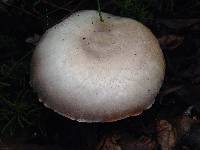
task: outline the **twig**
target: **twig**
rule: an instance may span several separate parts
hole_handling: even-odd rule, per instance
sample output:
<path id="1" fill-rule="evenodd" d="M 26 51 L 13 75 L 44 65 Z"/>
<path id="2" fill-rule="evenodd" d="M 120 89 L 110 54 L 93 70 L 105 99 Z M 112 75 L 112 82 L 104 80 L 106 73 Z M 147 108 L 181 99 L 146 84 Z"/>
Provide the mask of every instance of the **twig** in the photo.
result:
<path id="1" fill-rule="evenodd" d="M 165 90 L 160 93 L 160 97 L 161 95 L 162 97 L 174 92 L 183 88 L 183 87 L 184 86 L 181 85 L 177 86 L 171 87 Z"/>
<path id="2" fill-rule="evenodd" d="M 0 81 L 0 86 L 10 86 L 10 84 L 9 83 L 1 82 Z"/>
<path id="3" fill-rule="evenodd" d="M 47 13 L 46 15 L 50 15 L 60 10 L 61 9 L 57 8 Z M 73 1 L 69 1 L 68 3 L 63 5 L 63 7 L 65 7 L 71 4 Z M 73 10 L 69 10 L 71 14 L 73 11 Z"/>
<path id="4" fill-rule="evenodd" d="M 46 0 L 42 0 L 43 3 L 44 1 L 44 3 L 56 8 L 59 10 L 63 10 L 67 11 L 71 13 L 73 11 L 64 7 L 59 6 L 53 3 Z M 71 2 L 71 1 L 70 0 L 70 2 Z"/>
<path id="5" fill-rule="evenodd" d="M 27 10 L 14 5 L 11 5 L 7 3 L 5 3 L 3 4 L 9 7 L 12 7 L 20 11 L 21 11 L 26 14 L 30 16 L 39 20 L 43 20 L 41 18 L 34 14 L 28 11 Z"/>

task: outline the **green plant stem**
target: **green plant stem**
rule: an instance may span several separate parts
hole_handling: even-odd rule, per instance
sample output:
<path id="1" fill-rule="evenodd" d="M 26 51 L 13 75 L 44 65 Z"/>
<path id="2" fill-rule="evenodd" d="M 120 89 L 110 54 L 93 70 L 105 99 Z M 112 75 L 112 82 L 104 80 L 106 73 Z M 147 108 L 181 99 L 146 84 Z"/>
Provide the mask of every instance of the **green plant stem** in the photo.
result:
<path id="1" fill-rule="evenodd" d="M 98 11 L 101 23 L 102 22 L 104 22 L 101 11 L 100 0 L 97 0 Z"/>

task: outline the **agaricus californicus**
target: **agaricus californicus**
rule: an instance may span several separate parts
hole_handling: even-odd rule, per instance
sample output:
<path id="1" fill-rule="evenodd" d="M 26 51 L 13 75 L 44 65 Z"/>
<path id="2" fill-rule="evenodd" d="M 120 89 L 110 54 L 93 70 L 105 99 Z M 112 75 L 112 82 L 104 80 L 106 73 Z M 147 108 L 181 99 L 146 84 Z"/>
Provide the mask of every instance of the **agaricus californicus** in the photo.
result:
<path id="1" fill-rule="evenodd" d="M 34 89 L 38 94 L 40 101 L 47 107 L 51 108 L 56 112 L 68 118 L 82 122 L 110 122 L 122 119 L 131 116 L 135 116 L 141 113 L 145 110 L 151 107 L 160 88 L 164 78 L 165 64 L 162 51 L 157 40 L 149 29 L 135 20 L 116 16 L 106 13 L 102 13 L 104 21 L 100 21 L 99 16 L 97 11 L 87 10 L 75 13 L 50 29 L 46 32 L 35 49 L 32 60 L 31 71 L 31 82 Z"/>

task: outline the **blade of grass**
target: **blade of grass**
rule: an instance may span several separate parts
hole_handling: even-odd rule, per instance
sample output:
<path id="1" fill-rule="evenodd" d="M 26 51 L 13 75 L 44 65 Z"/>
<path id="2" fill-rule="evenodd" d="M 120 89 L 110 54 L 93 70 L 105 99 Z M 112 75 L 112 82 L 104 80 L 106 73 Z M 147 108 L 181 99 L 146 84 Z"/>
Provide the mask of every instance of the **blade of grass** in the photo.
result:
<path id="1" fill-rule="evenodd" d="M 102 15 L 101 10 L 100 0 L 97 0 L 98 11 L 101 23 L 102 22 L 104 22 Z"/>

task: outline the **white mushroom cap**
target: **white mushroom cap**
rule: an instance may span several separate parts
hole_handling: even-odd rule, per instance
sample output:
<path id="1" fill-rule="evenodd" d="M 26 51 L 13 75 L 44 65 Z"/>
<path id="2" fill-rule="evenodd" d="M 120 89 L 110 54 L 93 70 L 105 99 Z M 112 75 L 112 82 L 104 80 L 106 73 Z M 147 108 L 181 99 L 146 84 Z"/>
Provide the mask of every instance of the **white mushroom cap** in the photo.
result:
<path id="1" fill-rule="evenodd" d="M 140 114 L 142 111 L 151 107 L 163 81 L 165 69 L 163 54 L 156 39 L 149 29 L 140 23 L 132 19 L 124 18 L 111 15 L 106 13 L 102 13 L 104 22 L 100 21 L 97 11 L 90 10 L 77 12 L 53 27 L 47 31 L 39 43 L 34 52 L 32 60 L 31 75 L 31 82 L 34 89 L 37 92 L 41 102 L 46 106 L 52 109 L 62 115 L 74 120 L 82 122 L 109 122 Z"/>

